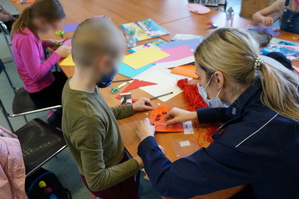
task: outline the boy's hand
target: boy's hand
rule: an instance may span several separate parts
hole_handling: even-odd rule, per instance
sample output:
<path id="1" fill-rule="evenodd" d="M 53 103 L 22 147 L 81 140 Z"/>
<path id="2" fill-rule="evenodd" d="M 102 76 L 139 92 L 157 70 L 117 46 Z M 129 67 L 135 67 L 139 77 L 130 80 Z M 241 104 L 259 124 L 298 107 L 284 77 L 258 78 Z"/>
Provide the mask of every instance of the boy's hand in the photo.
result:
<path id="1" fill-rule="evenodd" d="M 155 132 L 155 127 L 153 126 L 148 118 L 146 118 L 142 120 L 137 124 L 136 133 L 138 136 L 140 140 L 141 141 L 142 141 L 146 138 L 150 136 L 154 136 Z"/>
<path id="2" fill-rule="evenodd" d="M 144 164 L 142 160 L 139 156 L 137 156 L 132 159 L 135 159 L 138 163 L 140 168 L 144 168 Z"/>
<path id="3" fill-rule="evenodd" d="M 264 17 L 262 21 L 262 24 L 263 22 L 265 26 L 272 26 L 273 24 L 273 18 L 271 17 Z"/>
<path id="4" fill-rule="evenodd" d="M 139 99 L 139 100 L 133 104 L 133 108 L 134 112 L 148 111 L 153 109 L 153 105 L 151 101 L 152 100 L 147 99 L 149 98 L 142 97 L 140 98 Z"/>

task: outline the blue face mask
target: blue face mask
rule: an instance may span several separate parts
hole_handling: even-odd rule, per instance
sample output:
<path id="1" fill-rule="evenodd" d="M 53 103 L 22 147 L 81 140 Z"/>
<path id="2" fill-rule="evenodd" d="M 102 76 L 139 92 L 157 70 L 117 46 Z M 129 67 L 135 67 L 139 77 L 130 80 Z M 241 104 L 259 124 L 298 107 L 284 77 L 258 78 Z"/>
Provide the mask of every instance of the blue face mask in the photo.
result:
<path id="1" fill-rule="evenodd" d="M 206 103 L 207 103 L 210 108 L 227 108 L 228 106 L 226 105 L 220 100 L 219 95 L 221 91 L 220 89 L 219 92 L 218 92 L 216 97 L 212 99 L 208 99 L 208 94 L 206 90 L 206 89 L 209 85 L 214 75 L 215 74 L 213 74 L 207 84 L 206 87 L 202 87 L 198 84 L 197 83 L 199 93 L 203 98 Z"/>
<path id="2" fill-rule="evenodd" d="M 114 78 L 117 73 L 117 69 L 115 69 L 111 71 L 111 73 L 102 77 L 101 78 L 99 82 L 97 84 L 98 87 L 101 88 L 105 88 L 111 85 L 112 82 Z"/>

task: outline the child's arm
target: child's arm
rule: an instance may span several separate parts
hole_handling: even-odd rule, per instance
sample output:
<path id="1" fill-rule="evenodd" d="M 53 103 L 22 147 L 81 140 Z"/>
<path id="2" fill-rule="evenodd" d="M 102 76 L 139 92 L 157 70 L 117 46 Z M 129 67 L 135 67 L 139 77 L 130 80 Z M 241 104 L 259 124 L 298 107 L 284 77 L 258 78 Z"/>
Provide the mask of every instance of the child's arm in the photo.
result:
<path id="1" fill-rule="evenodd" d="M 125 118 L 133 115 L 134 114 L 133 105 L 131 104 L 127 105 L 122 105 L 114 107 L 111 107 L 111 109 L 114 115 L 117 120 Z"/>
<path id="2" fill-rule="evenodd" d="M 265 24 L 267 26 L 272 26 L 273 24 L 273 19 L 272 17 L 268 17 L 268 15 L 275 13 L 277 10 L 278 3 L 277 1 L 275 2 L 271 5 L 255 13 L 252 18 L 253 18 L 253 20 L 257 22 L 261 22 Z"/>
<path id="3" fill-rule="evenodd" d="M 14 17 L 5 10 L 3 9 L 1 10 L 0 11 L 0 21 L 6 22 L 11 21 L 15 21 L 15 17 Z"/>
<path id="4" fill-rule="evenodd" d="M 150 99 L 144 97 L 140 97 L 139 100 L 132 105 L 123 105 L 115 107 L 112 107 L 111 109 L 114 114 L 117 120 L 118 119 L 122 119 L 130 116 L 134 114 L 134 112 L 149 111 L 153 109 L 153 104 L 152 104 Z"/>
<path id="5" fill-rule="evenodd" d="M 65 57 L 66 56 L 65 49 L 58 49 L 57 51 L 53 52 L 49 58 L 44 61 L 39 57 L 40 53 L 38 47 L 33 39 L 29 37 L 25 37 L 20 43 L 19 50 L 20 54 L 21 52 L 22 60 L 30 77 L 36 81 L 41 80 L 52 68 L 59 61 L 61 57 Z"/>
<path id="6" fill-rule="evenodd" d="M 92 191 L 100 191 L 106 189 L 123 181 L 134 175 L 136 175 L 140 168 L 141 167 L 138 158 L 131 159 L 122 163 L 112 166 L 108 167 L 105 163 L 104 156 L 104 152 L 102 143 L 105 138 L 107 128 L 103 121 L 92 116 L 79 121 L 73 128 L 74 130 L 71 134 L 71 141 L 78 151 L 80 151 L 80 158 L 82 165 L 83 174 L 86 179 L 87 183 L 89 187 Z M 115 151 L 106 152 L 111 154 L 111 156 L 115 155 Z M 119 149 L 122 153 L 124 149 L 123 149 L 122 145 Z M 111 158 L 109 161 L 111 162 Z"/>

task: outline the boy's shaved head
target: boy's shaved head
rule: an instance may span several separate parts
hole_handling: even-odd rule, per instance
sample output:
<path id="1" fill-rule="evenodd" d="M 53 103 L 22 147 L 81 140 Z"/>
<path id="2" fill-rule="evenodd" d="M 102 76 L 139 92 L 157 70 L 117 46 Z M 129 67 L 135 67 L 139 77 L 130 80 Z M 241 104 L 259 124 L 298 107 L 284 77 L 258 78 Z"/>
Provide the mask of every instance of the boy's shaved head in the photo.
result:
<path id="1" fill-rule="evenodd" d="M 123 53 L 125 49 L 125 41 L 123 36 L 116 26 L 106 17 L 93 17 L 95 18 L 90 18 L 81 23 L 77 28 L 74 34 L 72 41 L 72 55 L 74 62 L 80 66 L 89 66 L 93 65 L 98 57 L 103 54 L 108 55 L 112 58 L 116 57 Z"/>

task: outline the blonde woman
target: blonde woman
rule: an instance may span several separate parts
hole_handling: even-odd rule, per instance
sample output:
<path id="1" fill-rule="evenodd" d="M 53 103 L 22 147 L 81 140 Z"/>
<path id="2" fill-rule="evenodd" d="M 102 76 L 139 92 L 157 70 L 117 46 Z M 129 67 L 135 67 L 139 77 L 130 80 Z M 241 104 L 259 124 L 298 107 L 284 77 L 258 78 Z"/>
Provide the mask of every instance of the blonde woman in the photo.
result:
<path id="1" fill-rule="evenodd" d="M 206 100 L 212 107 L 216 105 L 223 108 L 208 108 L 200 109 L 195 112 L 188 112 L 174 107 L 166 116 L 168 125 L 197 119 L 201 123 L 220 122 L 224 124 L 213 134 L 214 142 L 207 148 L 203 148 L 188 157 L 180 159 L 172 163 L 161 152 L 153 136 L 155 130 L 147 118 L 139 122 L 136 131 L 141 141 L 137 154 L 143 159 L 146 171 L 153 185 L 161 195 L 176 198 L 187 198 L 197 195 L 207 194 L 216 191 L 244 184 L 251 185 L 255 197 L 263 199 L 294 199 L 299 197 L 299 110 L 298 79 L 291 71 L 279 64 L 275 65 L 269 64 L 259 57 L 259 49 L 257 44 L 244 30 L 223 28 L 217 30 L 202 42 L 195 52 L 196 65 L 196 72 L 199 77 L 201 94 L 207 96 Z"/>

